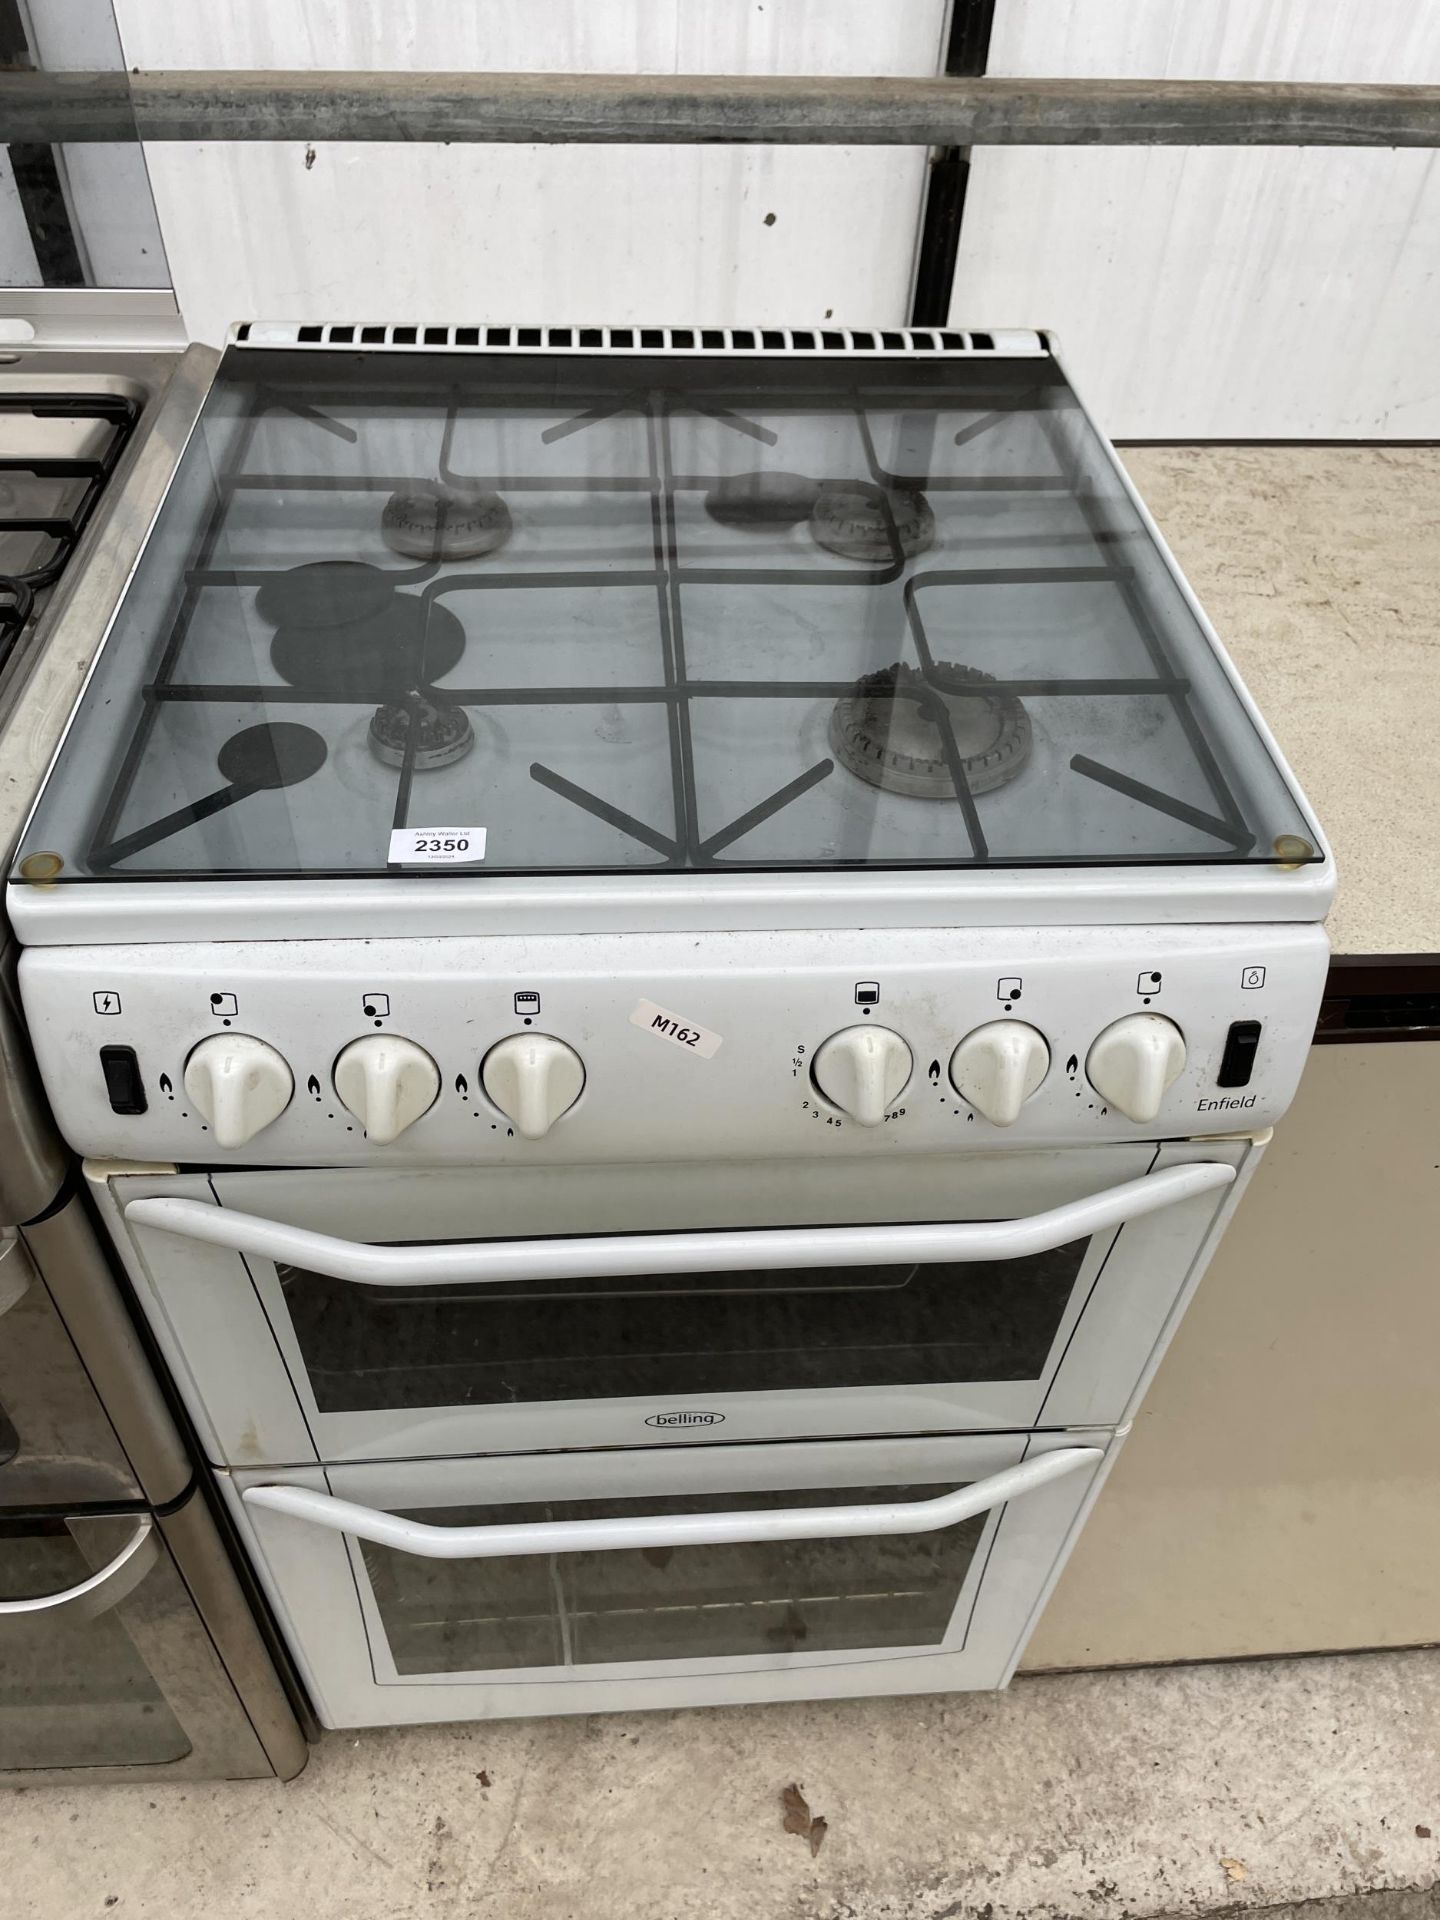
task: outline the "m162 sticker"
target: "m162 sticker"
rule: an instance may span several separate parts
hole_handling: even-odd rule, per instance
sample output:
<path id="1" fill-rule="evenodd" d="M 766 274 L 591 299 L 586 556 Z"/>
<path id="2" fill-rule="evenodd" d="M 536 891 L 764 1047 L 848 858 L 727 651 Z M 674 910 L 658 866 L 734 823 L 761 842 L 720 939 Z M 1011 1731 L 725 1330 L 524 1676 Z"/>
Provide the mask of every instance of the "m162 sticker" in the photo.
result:
<path id="1" fill-rule="evenodd" d="M 630 1024 L 684 1049 L 704 1059 L 712 1058 L 722 1044 L 721 1036 L 643 998 L 629 1016 Z"/>

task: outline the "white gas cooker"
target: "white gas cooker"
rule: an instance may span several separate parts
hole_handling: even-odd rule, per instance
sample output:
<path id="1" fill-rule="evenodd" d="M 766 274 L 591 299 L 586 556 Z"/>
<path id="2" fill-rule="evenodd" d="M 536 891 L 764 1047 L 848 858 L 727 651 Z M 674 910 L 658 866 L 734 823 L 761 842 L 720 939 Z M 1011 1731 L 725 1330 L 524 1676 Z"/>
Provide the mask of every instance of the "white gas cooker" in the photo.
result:
<path id="1" fill-rule="evenodd" d="M 819 1117 L 921 1149 L 964 1111 L 967 1144 L 1205 1131 L 1277 1117 L 1291 1095 L 1319 987 L 1333 869 L 1318 830 L 1153 527 L 1040 335 L 251 326 L 237 329 L 20 847 L 8 894 L 33 1029 L 66 1130 L 86 1152 L 198 1160 L 242 1152 L 284 1164 L 487 1159 L 559 1122 L 576 1156 L 814 1150 Z"/>
<path id="2" fill-rule="evenodd" d="M 27 1022 L 47 1086 L 323 1717 L 330 1725 L 1003 1684 L 1305 1060 L 1324 983 L 1331 856 L 1232 668 L 1043 335 L 347 326 L 239 328 L 114 616 L 10 875 Z"/>

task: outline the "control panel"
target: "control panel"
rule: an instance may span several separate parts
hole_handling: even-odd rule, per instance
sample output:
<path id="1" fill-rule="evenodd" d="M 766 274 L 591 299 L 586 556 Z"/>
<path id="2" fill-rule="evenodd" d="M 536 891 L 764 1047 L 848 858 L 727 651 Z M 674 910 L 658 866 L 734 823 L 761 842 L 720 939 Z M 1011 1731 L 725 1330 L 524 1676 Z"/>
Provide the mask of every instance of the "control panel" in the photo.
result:
<path id="1" fill-rule="evenodd" d="M 221 1165 L 471 1164 L 504 1161 L 588 1162 L 1034 1148 L 1257 1131 L 1288 1106 L 1312 1039 L 1329 952 L 1319 927 L 839 931 L 472 939 L 273 942 L 26 950 L 20 986 L 41 1071 L 62 1132 L 79 1152 L 105 1158 Z"/>

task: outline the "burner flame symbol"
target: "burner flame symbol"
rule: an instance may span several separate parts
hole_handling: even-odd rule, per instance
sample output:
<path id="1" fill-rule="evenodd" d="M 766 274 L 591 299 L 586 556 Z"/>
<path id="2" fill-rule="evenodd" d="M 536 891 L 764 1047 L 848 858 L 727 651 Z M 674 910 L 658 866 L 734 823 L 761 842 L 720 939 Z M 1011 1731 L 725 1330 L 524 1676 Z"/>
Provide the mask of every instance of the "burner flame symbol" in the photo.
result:
<path id="1" fill-rule="evenodd" d="M 455 1085 L 457 1093 L 463 1098 L 468 1097 L 468 1082 L 463 1074 L 457 1075 Z"/>
<path id="2" fill-rule="evenodd" d="M 312 1096 L 318 1100 L 321 1095 L 321 1091 L 320 1084 L 317 1077 L 312 1074 L 307 1081 L 307 1090 Z"/>
<path id="3" fill-rule="evenodd" d="M 158 1082 L 159 1090 L 167 1094 L 173 1090 L 172 1082 L 168 1074 L 161 1074 Z"/>
<path id="4" fill-rule="evenodd" d="M 1067 1061 L 1065 1070 L 1068 1076 L 1074 1077 L 1078 1070 L 1078 1055 L 1072 1054 Z"/>
<path id="5" fill-rule="evenodd" d="M 940 1065 L 938 1058 L 931 1061 L 928 1071 L 928 1076 L 932 1084 L 938 1084 L 940 1073 Z"/>

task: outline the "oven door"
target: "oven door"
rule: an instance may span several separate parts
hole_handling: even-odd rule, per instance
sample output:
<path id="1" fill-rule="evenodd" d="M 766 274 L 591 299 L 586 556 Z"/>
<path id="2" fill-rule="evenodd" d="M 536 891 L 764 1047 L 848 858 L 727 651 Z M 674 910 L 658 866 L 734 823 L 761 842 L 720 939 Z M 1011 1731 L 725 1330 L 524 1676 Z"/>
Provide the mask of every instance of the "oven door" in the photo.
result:
<path id="1" fill-rule="evenodd" d="M 258 1472 L 221 1477 L 324 1724 L 332 1727 L 996 1686 L 1005 1682 L 1107 1456 L 1102 1436 L 995 1437 L 692 1447 Z"/>
<path id="2" fill-rule="evenodd" d="M 140 1507 L 99 1512 L 39 1511 L 0 1513 L 0 1779 L 15 1783 L 62 1778 L 260 1777 L 274 1773 L 165 1541 L 168 1520 Z"/>
<path id="3" fill-rule="evenodd" d="M 244 1173 L 110 1180 L 111 1212 L 146 1306 L 215 1463 L 242 1466 L 716 1440 L 1116 1425 L 1233 1189 L 1247 1148 L 1236 1142 L 905 1160 L 879 1170 L 844 1164 Z"/>

